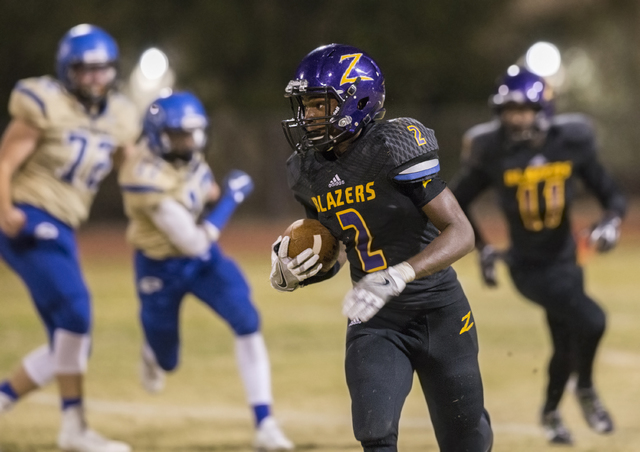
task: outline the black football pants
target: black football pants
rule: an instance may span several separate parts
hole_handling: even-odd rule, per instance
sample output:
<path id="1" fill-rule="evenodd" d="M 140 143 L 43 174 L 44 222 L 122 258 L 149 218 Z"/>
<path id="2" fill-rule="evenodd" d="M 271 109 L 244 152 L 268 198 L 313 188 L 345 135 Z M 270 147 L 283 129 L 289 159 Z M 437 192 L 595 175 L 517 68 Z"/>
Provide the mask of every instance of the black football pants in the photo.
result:
<path id="1" fill-rule="evenodd" d="M 572 260 L 543 265 L 512 264 L 510 270 L 516 288 L 526 297 L 545 309 L 554 349 L 548 368 L 549 379 L 544 410 L 549 411 L 556 409 L 560 401 L 570 375 L 575 372 L 578 377 L 577 387 L 583 388 L 592 386 L 592 378 L 593 364 L 597 348 L 605 329 L 605 313 L 597 303 L 585 294 L 582 269 Z"/>
<path id="2" fill-rule="evenodd" d="M 352 414 L 355 437 L 367 452 L 397 452 L 398 425 L 402 407 L 412 385 L 414 371 L 417 373 L 427 404 L 440 450 L 444 452 L 488 452 L 492 443 L 492 434 L 488 415 L 484 408 L 482 382 L 477 358 L 478 348 L 476 329 L 467 298 L 463 294 L 456 302 L 447 306 L 423 311 L 395 311 L 385 308 L 368 322 L 349 326 L 347 332 L 345 370 L 352 403 Z"/>

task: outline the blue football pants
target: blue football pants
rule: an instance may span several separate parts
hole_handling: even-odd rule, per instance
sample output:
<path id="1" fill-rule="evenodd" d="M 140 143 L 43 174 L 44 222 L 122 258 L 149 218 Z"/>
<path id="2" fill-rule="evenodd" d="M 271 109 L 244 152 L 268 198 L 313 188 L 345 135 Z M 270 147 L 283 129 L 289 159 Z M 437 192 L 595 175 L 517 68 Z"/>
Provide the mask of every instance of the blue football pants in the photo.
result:
<path id="1" fill-rule="evenodd" d="M 91 311 L 90 296 L 80 268 L 74 230 L 69 226 L 41 209 L 28 205 L 17 205 L 27 215 L 27 224 L 17 237 L 9 238 L 0 231 L 0 255 L 9 266 L 16 272 L 26 285 L 41 318 L 47 329 L 50 343 L 55 329 L 62 329 L 78 334 L 88 334 L 91 327 Z"/>
<path id="2" fill-rule="evenodd" d="M 165 370 L 170 371 L 177 367 L 179 359 L 179 312 L 183 298 L 190 293 L 197 297 L 225 320 L 238 337 L 258 332 L 260 326 L 259 315 L 251 300 L 249 287 L 242 273 L 234 262 L 223 254 L 215 244 L 210 250 L 208 259 L 192 258 L 172 258 L 161 260 L 155 260 L 147 257 L 139 250 L 135 255 L 136 286 L 141 305 L 140 317 L 147 342 L 154 352 L 159 365 Z"/>

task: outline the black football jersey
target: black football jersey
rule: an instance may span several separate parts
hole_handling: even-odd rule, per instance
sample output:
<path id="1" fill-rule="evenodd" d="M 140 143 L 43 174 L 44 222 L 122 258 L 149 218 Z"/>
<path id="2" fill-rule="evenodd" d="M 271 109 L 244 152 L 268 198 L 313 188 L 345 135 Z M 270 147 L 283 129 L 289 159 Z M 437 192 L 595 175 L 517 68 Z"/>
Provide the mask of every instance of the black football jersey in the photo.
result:
<path id="1" fill-rule="evenodd" d="M 556 115 L 551 121 L 544 142 L 537 147 L 527 144 L 508 144 L 505 133 L 498 120 L 471 128 L 466 137 L 470 146 L 464 166 L 452 183 L 452 190 L 464 211 L 468 211 L 469 203 L 489 185 L 497 189 L 499 200 L 509 226 L 511 241 L 510 257 L 515 261 L 534 262 L 575 258 L 575 242 L 572 235 L 569 212 L 575 193 L 574 181 L 576 177 L 581 178 L 585 184 L 596 196 L 604 208 L 623 215 L 626 207 L 625 199 L 612 179 L 598 161 L 592 125 L 583 115 Z"/>
<path id="2" fill-rule="evenodd" d="M 427 246 L 439 233 L 421 209 L 445 188 L 445 183 L 437 176 L 439 166 L 437 141 L 433 132 L 412 118 L 400 118 L 392 120 L 375 122 L 367 126 L 346 152 L 337 157 L 332 153 L 307 152 L 292 154 L 287 163 L 289 185 L 295 197 L 305 208 L 308 217 L 318 219 L 332 234 L 346 245 L 352 280 L 356 282 L 368 273 L 378 271 L 402 262 L 415 255 Z M 443 306 L 455 300 L 450 291 L 461 290 L 454 271 L 450 267 L 437 273 L 410 283 L 400 295 L 387 304 L 392 309 L 419 309 L 425 307 Z"/>

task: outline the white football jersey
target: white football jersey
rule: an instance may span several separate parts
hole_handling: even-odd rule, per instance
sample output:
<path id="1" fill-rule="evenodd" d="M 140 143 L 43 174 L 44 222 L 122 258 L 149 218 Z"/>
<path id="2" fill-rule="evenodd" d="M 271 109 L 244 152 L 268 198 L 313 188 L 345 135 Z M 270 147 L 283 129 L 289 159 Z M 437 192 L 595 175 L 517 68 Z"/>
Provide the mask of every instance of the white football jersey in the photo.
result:
<path id="1" fill-rule="evenodd" d="M 95 116 L 89 115 L 81 103 L 54 78 L 44 76 L 20 80 L 16 85 L 10 96 L 9 110 L 12 117 L 26 121 L 41 131 L 41 139 L 35 151 L 15 174 L 12 184 L 12 198 L 14 203 L 26 203 L 42 209 L 64 222 L 75 228 L 87 219 L 92 202 L 100 183 L 112 168 L 112 155 L 117 148 L 135 142 L 140 130 L 140 118 L 133 104 L 125 97 L 118 93 L 109 94 L 104 112 Z"/>
<path id="2" fill-rule="evenodd" d="M 173 164 L 152 153 L 144 142 L 138 146 L 134 155 L 127 159 L 119 174 L 119 182 L 123 195 L 125 211 L 129 221 L 127 232 L 127 239 L 136 249 L 140 250 L 147 256 L 154 259 L 162 259 L 184 255 L 154 223 L 151 216 L 162 200 L 169 198 L 176 201 L 187 209 L 196 223 L 209 197 L 214 178 L 209 167 L 200 154 L 187 164 Z"/>

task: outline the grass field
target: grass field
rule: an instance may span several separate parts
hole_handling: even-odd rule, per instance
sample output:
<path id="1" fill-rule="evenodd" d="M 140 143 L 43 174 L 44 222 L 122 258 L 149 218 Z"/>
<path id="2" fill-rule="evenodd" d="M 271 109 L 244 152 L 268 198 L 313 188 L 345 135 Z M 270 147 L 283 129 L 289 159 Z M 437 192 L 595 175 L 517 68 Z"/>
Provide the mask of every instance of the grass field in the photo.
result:
<path id="1" fill-rule="evenodd" d="M 87 386 L 89 421 L 99 431 L 131 443 L 136 451 L 251 451 L 252 423 L 235 366 L 232 336 L 224 324 L 193 298 L 186 301 L 182 314 L 183 359 L 177 373 L 169 377 L 165 392 L 152 396 L 144 392 L 138 381 L 138 359 L 141 340 L 129 253 L 117 228 L 108 230 L 89 229 L 81 234 L 81 246 L 87 281 L 94 295 L 94 345 Z M 253 287 L 254 298 L 262 313 L 264 331 L 272 363 L 276 415 L 299 451 L 359 451 L 359 444 L 353 439 L 350 421 L 350 404 L 343 373 L 345 321 L 340 314 L 340 302 L 349 285 L 347 272 L 341 272 L 334 282 L 317 285 L 289 294 L 280 294 L 268 287 L 269 245 L 283 224 L 255 235 L 241 225 L 225 237 L 223 247 L 237 258 Z M 454 265 L 473 307 L 480 340 L 480 359 L 484 380 L 486 405 L 492 416 L 495 435 L 494 452 L 535 452 L 550 450 L 537 424 L 550 348 L 541 310 L 517 295 L 503 267 L 499 267 L 501 286 L 493 291 L 481 286 L 474 253 Z M 632 452 L 640 450 L 640 314 L 638 269 L 640 265 L 640 237 L 627 233 L 617 251 L 591 259 L 586 268 L 587 289 L 608 311 L 608 329 L 598 358 L 596 381 L 605 402 L 615 417 L 617 432 L 605 437 L 590 432 L 581 418 L 572 393 L 562 401 L 562 409 L 575 438 L 577 452 Z M 0 262 L 0 379 L 8 373 L 24 354 L 45 341 L 44 333 L 22 283 Z M 25 399 L 9 414 L 0 418 L 0 451 L 54 451 L 60 413 L 54 385 Z M 418 384 L 405 404 L 401 422 L 400 448 L 403 452 L 438 451 Z M 258 252 L 249 251 L 247 241 L 258 246 Z"/>

